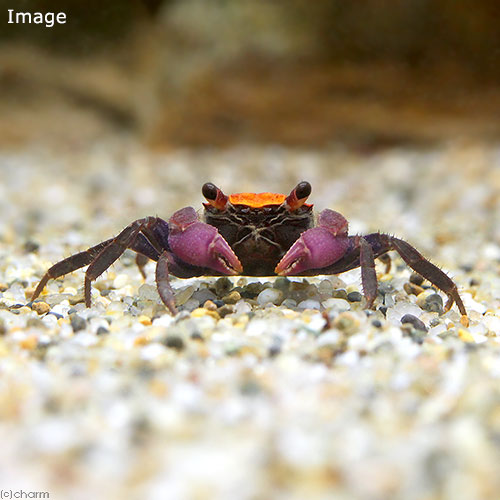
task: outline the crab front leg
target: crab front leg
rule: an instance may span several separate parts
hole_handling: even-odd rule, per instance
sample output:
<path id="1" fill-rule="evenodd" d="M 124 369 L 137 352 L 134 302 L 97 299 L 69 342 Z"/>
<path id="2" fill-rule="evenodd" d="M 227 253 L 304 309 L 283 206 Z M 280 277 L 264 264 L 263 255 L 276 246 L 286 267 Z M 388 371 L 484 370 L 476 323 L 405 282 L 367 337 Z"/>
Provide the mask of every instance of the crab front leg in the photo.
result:
<path id="1" fill-rule="evenodd" d="M 371 245 L 362 236 L 348 237 L 348 221 L 338 212 L 327 209 L 320 213 L 318 220 L 318 226 L 304 232 L 284 256 L 276 268 L 276 273 L 282 275 L 291 275 L 298 274 L 303 275 L 334 274 L 329 270 L 336 262 L 343 261 L 355 248 L 358 264 L 361 268 L 362 283 L 368 309 L 372 307 L 377 294 L 377 280 L 375 271 L 374 254 Z"/>
<path id="2" fill-rule="evenodd" d="M 169 220 L 168 248 L 159 257 L 156 269 L 156 279 L 158 291 L 162 300 L 172 314 L 176 314 L 177 310 L 175 306 L 174 294 L 169 279 L 170 274 L 180 277 L 186 277 L 199 276 L 204 274 L 227 275 L 236 275 L 241 273 L 243 269 L 241 264 L 234 252 L 215 227 L 200 221 L 195 210 L 191 207 L 187 207 L 174 213 Z"/>
<path id="3" fill-rule="evenodd" d="M 348 225 L 347 221 L 341 214 L 325 208 L 320 214 L 318 218 L 318 226 L 304 231 L 279 262 L 275 269 L 276 274 L 285 276 L 301 274 L 312 269 L 318 270 L 317 274 L 321 274 L 321 269 L 326 268 L 343 257 L 350 245 L 349 239 L 347 235 Z"/>

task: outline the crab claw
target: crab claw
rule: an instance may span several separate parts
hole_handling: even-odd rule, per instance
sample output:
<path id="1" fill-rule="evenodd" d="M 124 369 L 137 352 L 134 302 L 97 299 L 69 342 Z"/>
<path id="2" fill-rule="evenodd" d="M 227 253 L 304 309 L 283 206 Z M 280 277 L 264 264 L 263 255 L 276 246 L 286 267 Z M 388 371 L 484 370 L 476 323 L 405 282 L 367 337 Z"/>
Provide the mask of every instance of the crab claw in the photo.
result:
<path id="1" fill-rule="evenodd" d="M 194 209 L 184 209 L 175 214 L 169 221 L 170 231 L 168 238 L 169 245 L 172 251 L 178 258 L 187 263 L 199 267 L 204 267 L 225 275 L 236 275 L 242 272 L 242 265 L 229 245 L 213 226 L 203 223 L 198 220 Z"/>
<path id="2" fill-rule="evenodd" d="M 294 275 L 312 269 L 320 269 L 329 266 L 341 258 L 345 253 L 348 247 L 348 239 L 344 237 L 335 236 L 332 232 L 322 227 L 310 228 L 301 235 L 279 262 L 275 269 L 276 274 L 281 275 Z"/>

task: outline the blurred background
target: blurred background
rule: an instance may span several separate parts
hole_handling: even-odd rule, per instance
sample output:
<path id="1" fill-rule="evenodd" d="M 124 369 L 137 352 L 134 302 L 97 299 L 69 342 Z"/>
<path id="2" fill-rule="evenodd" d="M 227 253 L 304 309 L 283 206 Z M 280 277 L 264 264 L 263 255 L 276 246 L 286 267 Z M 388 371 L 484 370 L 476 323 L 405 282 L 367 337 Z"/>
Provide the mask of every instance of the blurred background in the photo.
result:
<path id="1" fill-rule="evenodd" d="M 227 146 L 244 143 L 282 144 L 287 146 L 324 147 L 336 142 L 367 149 L 403 144 L 424 145 L 456 138 L 480 138 L 489 142 L 500 135 L 500 29 L 500 3 L 495 0 L 369 0 L 351 3 L 340 0 L 276 0 L 272 1 L 238 0 L 107 0 L 0 0 L 2 27 L 0 31 L 0 146 L 11 147 L 35 141 L 75 147 L 115 134 L 135 136 L 152 148 L 170 148 L 180 146 Z M 18 11 L 66 12 L 68 23 L 48 28 L 39 24 L 6 24 L 8 8 Z"/>

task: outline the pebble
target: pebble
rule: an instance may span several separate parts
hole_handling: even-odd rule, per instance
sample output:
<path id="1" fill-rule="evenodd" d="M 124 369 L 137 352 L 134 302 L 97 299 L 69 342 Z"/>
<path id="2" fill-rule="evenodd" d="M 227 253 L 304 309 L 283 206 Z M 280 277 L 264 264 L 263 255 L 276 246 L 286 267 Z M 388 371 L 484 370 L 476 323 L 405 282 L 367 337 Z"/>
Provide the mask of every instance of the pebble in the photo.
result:
<path id="1" fill-rule="evenodd" d="M 274 286 L 274 288 L 282 291 L 285 292 L 289 290 L 291 282 L 289 278 L 281 276 L 280 276 L 275 279 Z"/>
<path id="2" fill-rule="evenodd" d="M 241 301 L 241 296 L 239 292 L 237 291 L 233 291 L 223 297 L 222 299 L 225 304 L 229 304 L 233 305 L 237 303 L 240 299 Z"/>
<path id="3" fill-rule="evenodd" d="M 164 340 L 164 345 L 168 347 L 176 350 L 179 351 L 183 350 L 185 346 L 185 344 L 183 340 L 180 336 L 174 335 L 168 335 Z"/>
<path id="4" fill-rule="evenodd" d="M 30 335 L 21 340 L 19 344 L 21 348 L 28 350 L 33 350 L 37 347 L 38 343 L 38 339 L 36 335 Z"/>
<path id="5" fill-rule="evenodd" d="M 331 298 L 336 298 L 341 299 L 348 300 L 348 294 L 346 290 L 344 289 L 334 289 L 331 294 Z"/>
<path id="6" fill-rule="evenodd" d="M 139 287 L 138 292 L 138 299 L 145 300 L 153 300 L 155 301 L 159 299 L 158 291 L 157 290 L 156 286 L 144 283 Z"/>
<path id="7" fill-rule="evenodd" d="M 271 288 L 268 283 L 266 284 L 258 282 L 253 282 L 255 283 L 249 283 L 242 292 L 240 292 L 242 297 L 252 299 L 257 297 L 264 289 Z"/>
<path id="8" fill-rule="evenodd" d="M 318 287 L 318 290 L 321 294 L 330 295 L 332 294 L 334 289 L 331 281 L 327 279 L 323 279 L 320 283 Z"/>
<path id="9" fill-rule="evenodd" d="M 298 303 L 297 308 L 302 310 L 307 309 L 317 309 L 319 310 L 321 306 L 319 301 L 310 299 L 306 299 Z"/>
<path id="10" fill-rule="evenodd" d="M 86 322 L 83 318 L 75 313 L 70 315 L 70 323 L 72 328 L 75 333 L 86 328 L 87 323 Z"/>
<path id="11" fill-rule="evenodd" d="M 350 302 L 361 302 L 363 296 L 360 292 L 356 291 L 352 291 L 347 294 L 347 300 Z"/>
<path id="12" fill-rule="evenodd" d="M 240 300 L 237 304 L 234 305 L 234 312 L 237 314 L 246 314 L 251 312 L 252 308 L 252 307 L 248 302 L 244 300 Z M 225 306 L 224 305 L 223 303 L 220 307 L 221 307 Z"/>
<path id="13" fill-rule="evenodd" d="M 46 302 L 40 301 L 38 302 L 34 302 L 31 307 L 36 313 L 40 315 L 45 314 L 50 311 L 50 307 Z"/>
<path id="14" fill-rule="evenodd" d="M 413 295 L 417 296 L 423 292 L 424 292 L 424 289 L 418 285 L 415 284 L 411 282 L 407 282 L 409 283 L 405 283 L 403 287 L 407 294 L 409 295 Z"/>
<path id="15" fill-rule="evenodd" d="M 230 279 L 226 277 L 218 278 L 215 284 L 215 290 L 218 297 L 222 296 L 227 294 L 231 289 L 233 287 Z"/>
<path id="16" fill-rule="evenodd" d="M 257 300 L 258 304 L 262 305 L 270 303 L 277 305 L 281 304 L 283 300 L 283 292 L 280 290 L 272 288 L 267 288 L 260 292 L 258 296 L 257 295 Z"/>
<path id="17" fill-rule="evenodd" d="M 349 302 L 345 299 L 341 298 L 332 298 L 325 300 L 322 304 L 324 308 L 332 312 L 339 312 L 346 311 L 350 310 L 350 306 Z M 347 294 L 346 297 L 347 299 Z"/>
<path id="18" fill-rule="evenodd" d="M 96 335 L 105 335 L 109 333 L 109 329 L 106 328 L 102 326 L 99 326 L 96 331 Z"/>
<path id="19" fill-rule="evenodd" d="M 192 286 L 188 286 L 176 290 L 174 294 L 175 296 L 175 302 L 177 306 L 181 306 L 185 304 L 193 295 L 195 288 Z M 158 300 L 159 296 L 156 290 L 156 300 L 157 298 Z"/>
<path id="20" fill-rule="evenodd" d="M 292 309 L 296 307 L 297 305 L 297 304 L 296 300 L 289 298 L 286 299 L 282 301 L 281 306 L 287 308 Z"/>
<path id="21" fill-rule="evenodd" d="M 403 301 L 399 301 L 392 307 L 388 307 L 386 310 L 386 316 L 387 320 L 396 325 L 400 324 L 401 318 L 407 314 L 410 314 L 414 316 L 418 317 L 423 313 L 422 309 L 415 304 L 409 302 Z M 379 309 L 382 310 L 382 308 Z"/>
<path id="22" fill-rule="evenodd" d="M 388 282 L 382 281 L 381 280 L 378 284 L 378 291 L 381 295 L 385 295 L 393 293 L 395 291 L 393 286 Z"/>
<path id="23" fill-rule="evenodd" d="M 443 304 L 443 299 L 438 293 L 434 293 L 427 296 L 423 305 L 422 306 L 424 310 L 431 312 L 436 312 L 440 315 L 444 313 Z"/>
<path id="24" fill-rule="evenodd" d="M 126 274 L 121 273 L 123 274 L 118 274 L 114 280 L 113 281 L 113 287 L 117 289 L 123 288 L 124 286 L 128 284 L 129 280 L 129 276 Z"/>
<path id="25" fill-rule="evenodd" d="M 212 301 L 210 300 L 206 300 L 203 305 L 203 308 L 213 311 L 218 310 L 216 309 L 222 305 L 221 303 L 219 306 Z"/>
<path id="26" fill-rule="evenodd" d="M 350 335 L 359 330 L 360 322 L 357 317 L 350 312 L 346 311 L 341 313 L 337 316 L 333 322 L 333 326 L 338 329 L 345 333 Z"/>
<path id="27" fill-rule="evenodd" d="M 197 318 L 205 316 L 210 316 L 216 320 L 220 319 L 220 317 L 217 311 L 208 310 L 204 308 L 196 308 L 191 312 L 191 316 L 195 318 Z"/>
<path id="28" fill-rule="evenodd" d="M 223 318 L 229 314 L 232 314 L 235 310 L 235 305 L 231 304 L 226 304 L 221 307 L 217 309 L 217 312 L 221 318 Z"/>
<path id="29" fill-rule="evenodd" d="M 414 284 L 418 286 L 421 286 L 424 280 L 424 278 L 420 275 L 417 273 L 413 272 L 410 277 L 409 280 L 412 284 Z"/>
<path id="30" fill-rule="evenodd" d="M 145 315 L 139 315 L 139 317 L 137 319 L 138 322 L 146 326 L 150 326 L 152 323 L 151 318 Z"/>
<path id="31" fill-rule="evenodd" d="M 400 320 L 402 324 L 411 324 L 415 329 L 427 332 L 427 328 L 423 322 L 418 318 L 417 317 L 412 315 L 413 314 L 406 314 L 400 318 L 402 319 Z"/>
<path id="32" fill-rule="evenodd" d="M 217 297 L 215 293 L 211 290 L 207 288 L 202 288 L 192 293 L 192 298 L 198 300 L 199 304 L 203 304 L 208 301 L 214 302 L 213 301 L 217 300 Z"/>

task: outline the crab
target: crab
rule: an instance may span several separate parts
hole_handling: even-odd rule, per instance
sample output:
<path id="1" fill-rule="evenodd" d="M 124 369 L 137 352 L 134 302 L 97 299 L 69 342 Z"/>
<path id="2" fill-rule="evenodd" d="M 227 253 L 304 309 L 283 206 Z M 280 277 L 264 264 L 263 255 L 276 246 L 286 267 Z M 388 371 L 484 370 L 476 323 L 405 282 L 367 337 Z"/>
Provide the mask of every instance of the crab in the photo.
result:
<path id="1" fill-rule="evenodd" d="M 175 212 L 168 221 L 152 216 L 139 219 L 131 223 L 116 236 L 58 262 L 45 273 L 31 297 L 31 304 L 38 297 L 50 279 L 57 278 L 88 265 L 84 282 L 84 297 L 87 308 L 91 306 L 91 283 L 106 270 L 129 248 L 137 253 L 136 262 L 145 279 L 144 265 L 150 260 L 156 261 L 156 283 L 160 298 L 171 313 L 175 315 L 177 310 L 169 276 L 188 278 L 210 275 L 289 276 L 335 275 L 360 267 L 366 309 L 373 308 L 378 288 L 374 259 L 387 257 L 387 252 L 395 250 L 409 267 L 447 295 L 446 312 L 455 302 L 463 317 L 467 314 L 456 285 L 443 271 L 429 261 L 407 242 L 391 235 L 378 232 L 365 235 L 348 235 L 348 221 L 338 212 L 328 209 L 321 211 L 315 220 L 313 205 L 305 203 L 312 191 L 309 182 L 300 182 L 288 195 L 273 193 L 238 193 L 227 196 L 212 183 L 205 183 L 201 191 L 207 201 L 200 217 L 193 207 L 185 207 Z"/>

